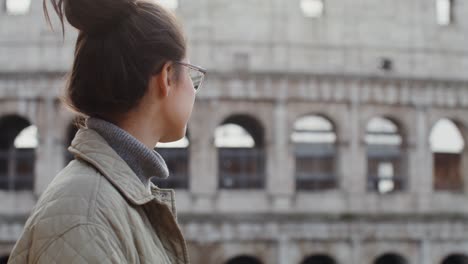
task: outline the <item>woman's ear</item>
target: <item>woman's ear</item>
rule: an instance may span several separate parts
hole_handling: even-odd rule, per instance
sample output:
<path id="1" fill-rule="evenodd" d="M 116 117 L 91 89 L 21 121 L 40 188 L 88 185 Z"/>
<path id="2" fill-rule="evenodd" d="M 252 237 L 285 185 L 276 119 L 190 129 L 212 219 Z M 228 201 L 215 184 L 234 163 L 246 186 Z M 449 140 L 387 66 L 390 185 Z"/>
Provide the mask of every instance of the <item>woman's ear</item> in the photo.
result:
<path id="1" fill-rule="evenodd" d="M 156 91 L 157 96 L 161 98 L 165 98 L 169 95 L 170 91 L 173 87 L 174 83 L 174 81 L 172 77 L 174 72 L 174 67 L 172 62 L 166 62 L 163 66 L 161 71 L 156 75 L 154 75 L 151 79 L 150 83 L 155 82 L 152 84 L 157 86 L 152 88 L 158 89 Z"/>

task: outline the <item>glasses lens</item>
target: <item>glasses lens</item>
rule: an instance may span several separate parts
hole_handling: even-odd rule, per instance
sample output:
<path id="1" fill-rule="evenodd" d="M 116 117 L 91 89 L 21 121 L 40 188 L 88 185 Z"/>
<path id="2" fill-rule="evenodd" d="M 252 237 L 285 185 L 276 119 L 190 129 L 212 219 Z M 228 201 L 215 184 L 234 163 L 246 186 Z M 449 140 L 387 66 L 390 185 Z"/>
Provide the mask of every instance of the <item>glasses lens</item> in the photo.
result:
<path id="1" fill-rule="evenodd" d="M 199 89 L 202 83 L 204 76 L 204 74 L 203 73 L 199 71 L 194 69 L 190 69 L 190 76 L 194 87 L 197 91 Z"/>

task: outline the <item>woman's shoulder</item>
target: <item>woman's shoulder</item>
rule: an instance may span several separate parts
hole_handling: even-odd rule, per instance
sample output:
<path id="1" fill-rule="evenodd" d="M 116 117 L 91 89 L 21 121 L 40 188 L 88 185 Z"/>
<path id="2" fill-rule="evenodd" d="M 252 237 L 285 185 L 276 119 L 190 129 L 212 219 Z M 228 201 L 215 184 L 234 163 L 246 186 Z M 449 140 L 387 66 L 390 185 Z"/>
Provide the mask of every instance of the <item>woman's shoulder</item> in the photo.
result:
<path id="1" fill-rule="evenodd" d="M 29 257 L 36 259 L 42 255 L 49 257 L 44 252 L 55 252 L 55 248 L 63 248 L 63 244 L 67 237 L 69 245 L 78 245 L 89 240 L 98 241 L 102 246 L 104 241 L 113 243 L 117 245 L 119 241 L 113 228 L 119 224 L 123 227 L 131 228 L 126 216 L 132 209 L 124 198 L 102 174 L 91 165 L 81 160 L 74 160 L 59 172 L 42 194 L 26 223 L 25 228 L 15 247 L 13 256 L 18 259 L 17 263 L 22 263 L 20 259 L 26 251 Z M 80 250 L 80 246 L 76 246 L 75 250 Z M 128 230 L 126 234 L 131 234 Z"/>
<path id="2" fill-rule="evenodd" d="M 42 194 L 37 203 L 33 211 L 27 224 L 31 227 L 36 227 L 41 224 L 52 225 L 64 230 L 73 226 L 80 224 L 95 223 L 99 224 L 102 219 L 96 218 L 97 211 L 101 208 L 110 208 L 117 200 L 124 200 L 115 188 L 92 166 L 83 161 L 77 160 L 73 160 L 69 165 L 59 172 Z M 109 199 L 103 199 L 106 195 Z"/>
<path id="3" fill-rule="evenodd" d="M 99 200 L 99 193 L 103 191 L 112 192 L 110 185 L 100 173 L 91 166 L 82 161 L 74 160 L 65 168 L 59 172 L 42 194 L 26 223 L 25 228 L 12 253 L 13 263 L 23 263 L 24 256 L 34 260 L 41 259 L 47 263 L 58 262 L 54 260 L 72 259 L 72 253 L 80 252 L 84 247 L 92 247 L 103 254 L 101 258 L 107 253 L 106 248 L 100 249 L 98 247 L 106 244 L 113 243 L 114 248 L 118 248 L 118 243 L 102 216 L 106 214 L 100 213 L 98 204 L 104 202 Z M 110 199 L 119 200 L 118 195 Z M 56 258 L 62 254 L 65 258 Z M 68 246 L 64 247 L 65 242 Z"/>

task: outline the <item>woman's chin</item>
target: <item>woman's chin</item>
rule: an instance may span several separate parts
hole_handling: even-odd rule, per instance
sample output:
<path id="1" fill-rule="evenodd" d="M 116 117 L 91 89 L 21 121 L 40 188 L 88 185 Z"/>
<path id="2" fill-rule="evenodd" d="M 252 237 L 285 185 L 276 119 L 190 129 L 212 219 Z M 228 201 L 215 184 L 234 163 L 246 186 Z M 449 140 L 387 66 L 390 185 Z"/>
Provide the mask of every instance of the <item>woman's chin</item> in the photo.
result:
<path id="1" fill-rule="evenodd" d="M 183 139 L 185 135 L 185 130 L 184 133 L 176 134 L 169 135 L 162 138 L 161 138 L 159 142 L 164 143 L 168 143 L 177 141 Z"/>

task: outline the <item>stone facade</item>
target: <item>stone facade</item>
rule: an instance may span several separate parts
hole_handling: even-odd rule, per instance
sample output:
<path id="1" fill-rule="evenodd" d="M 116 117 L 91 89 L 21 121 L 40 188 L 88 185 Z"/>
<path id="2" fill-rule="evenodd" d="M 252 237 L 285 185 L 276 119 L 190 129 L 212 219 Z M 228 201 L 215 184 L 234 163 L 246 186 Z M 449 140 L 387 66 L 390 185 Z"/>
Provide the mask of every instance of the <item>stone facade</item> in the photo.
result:
<path id="1" fill-rule="evenodd" d="M 440 118 L 449 118 L 458 124 L 466 143 L 468 136 L 468 77 L 468 46 L 463 33 L 468 29 L 468 2 L 457 0 L 454 9 L 454 23 L 443 27 L 436 24 L 434 0 L 397 0 L 378 3 L 372 0 L 325 0 L 325 13 L 319 18 L 306 18 L 301 13 L 299 1 L 267 0 L 246 1 L 204 0 L 195 1 L 181 0 L 176 11 L 184 22 L 190 43 L 190 62 L 206 67 L 209 71 L 204 88 L 199 92 L 189 129 L 190 137 L 189 158 L 189 190 L 177 190 L 179 220 L 188 240 L 193 263 L 222 264 L 237 256 L 249 255 L 267 264 L 299 264 L 308 256 L 325 255 L 342 264 L 377 263 L 376 259 L 385 254 L 393 254 L 403 257 L 408 263 L 437 264 L 452 254 L 468 254 L 468 207 L 466 202 L 468 187 L 468 171 L 462 168 L 464 187 L 462 192 L 435 191 L 433 187 L 433 163 L 429 140 L 432 127 Z M 38 197 L 53 177 L 65 164 L 65 150 L 68 140 L 67 134 L 73 115 L 64 108 L 59 99 L 63 93 L 64 75 L 71 66 L 75 33 L 69 29 L 63 41 L 58 28 L 56 33 L 48 31 L 42 15 L 41 1 L 33 1 L 29 14 L 14 17 L 1 10 L 0 18 L 0 117 L 11 113 L 24 117 L 38 128 L 39 144 L 36 150 L 34 191 L 0 191 L 0 256 L 7 255 L 20 233 L 23 223 Z M 218 188 L 218 168 L 217 149 L 214 143 L 214 131 L 228 117 L 237 114 L 247 115 L 258 121 L 263 128 L 266 156 L 266 183 L 264 189 L 246 190 L 227 190 Z M 296 191 L 294 146 L 290 139 L 295 121 L 308 113 L 326 116 L 334 124 L 337 138 L 337 188 L 325 191 Z M 384 195 L 366 190 L 366 124 L 374 116 L 383 116 L 398 123 L 404 141 L 407 187 L 401 192 Z M 393 67 L 387 72 L 380 68 L 382 57 L 391 60 Z M 468 159 L 464 149 L 462 160 Z"/>

